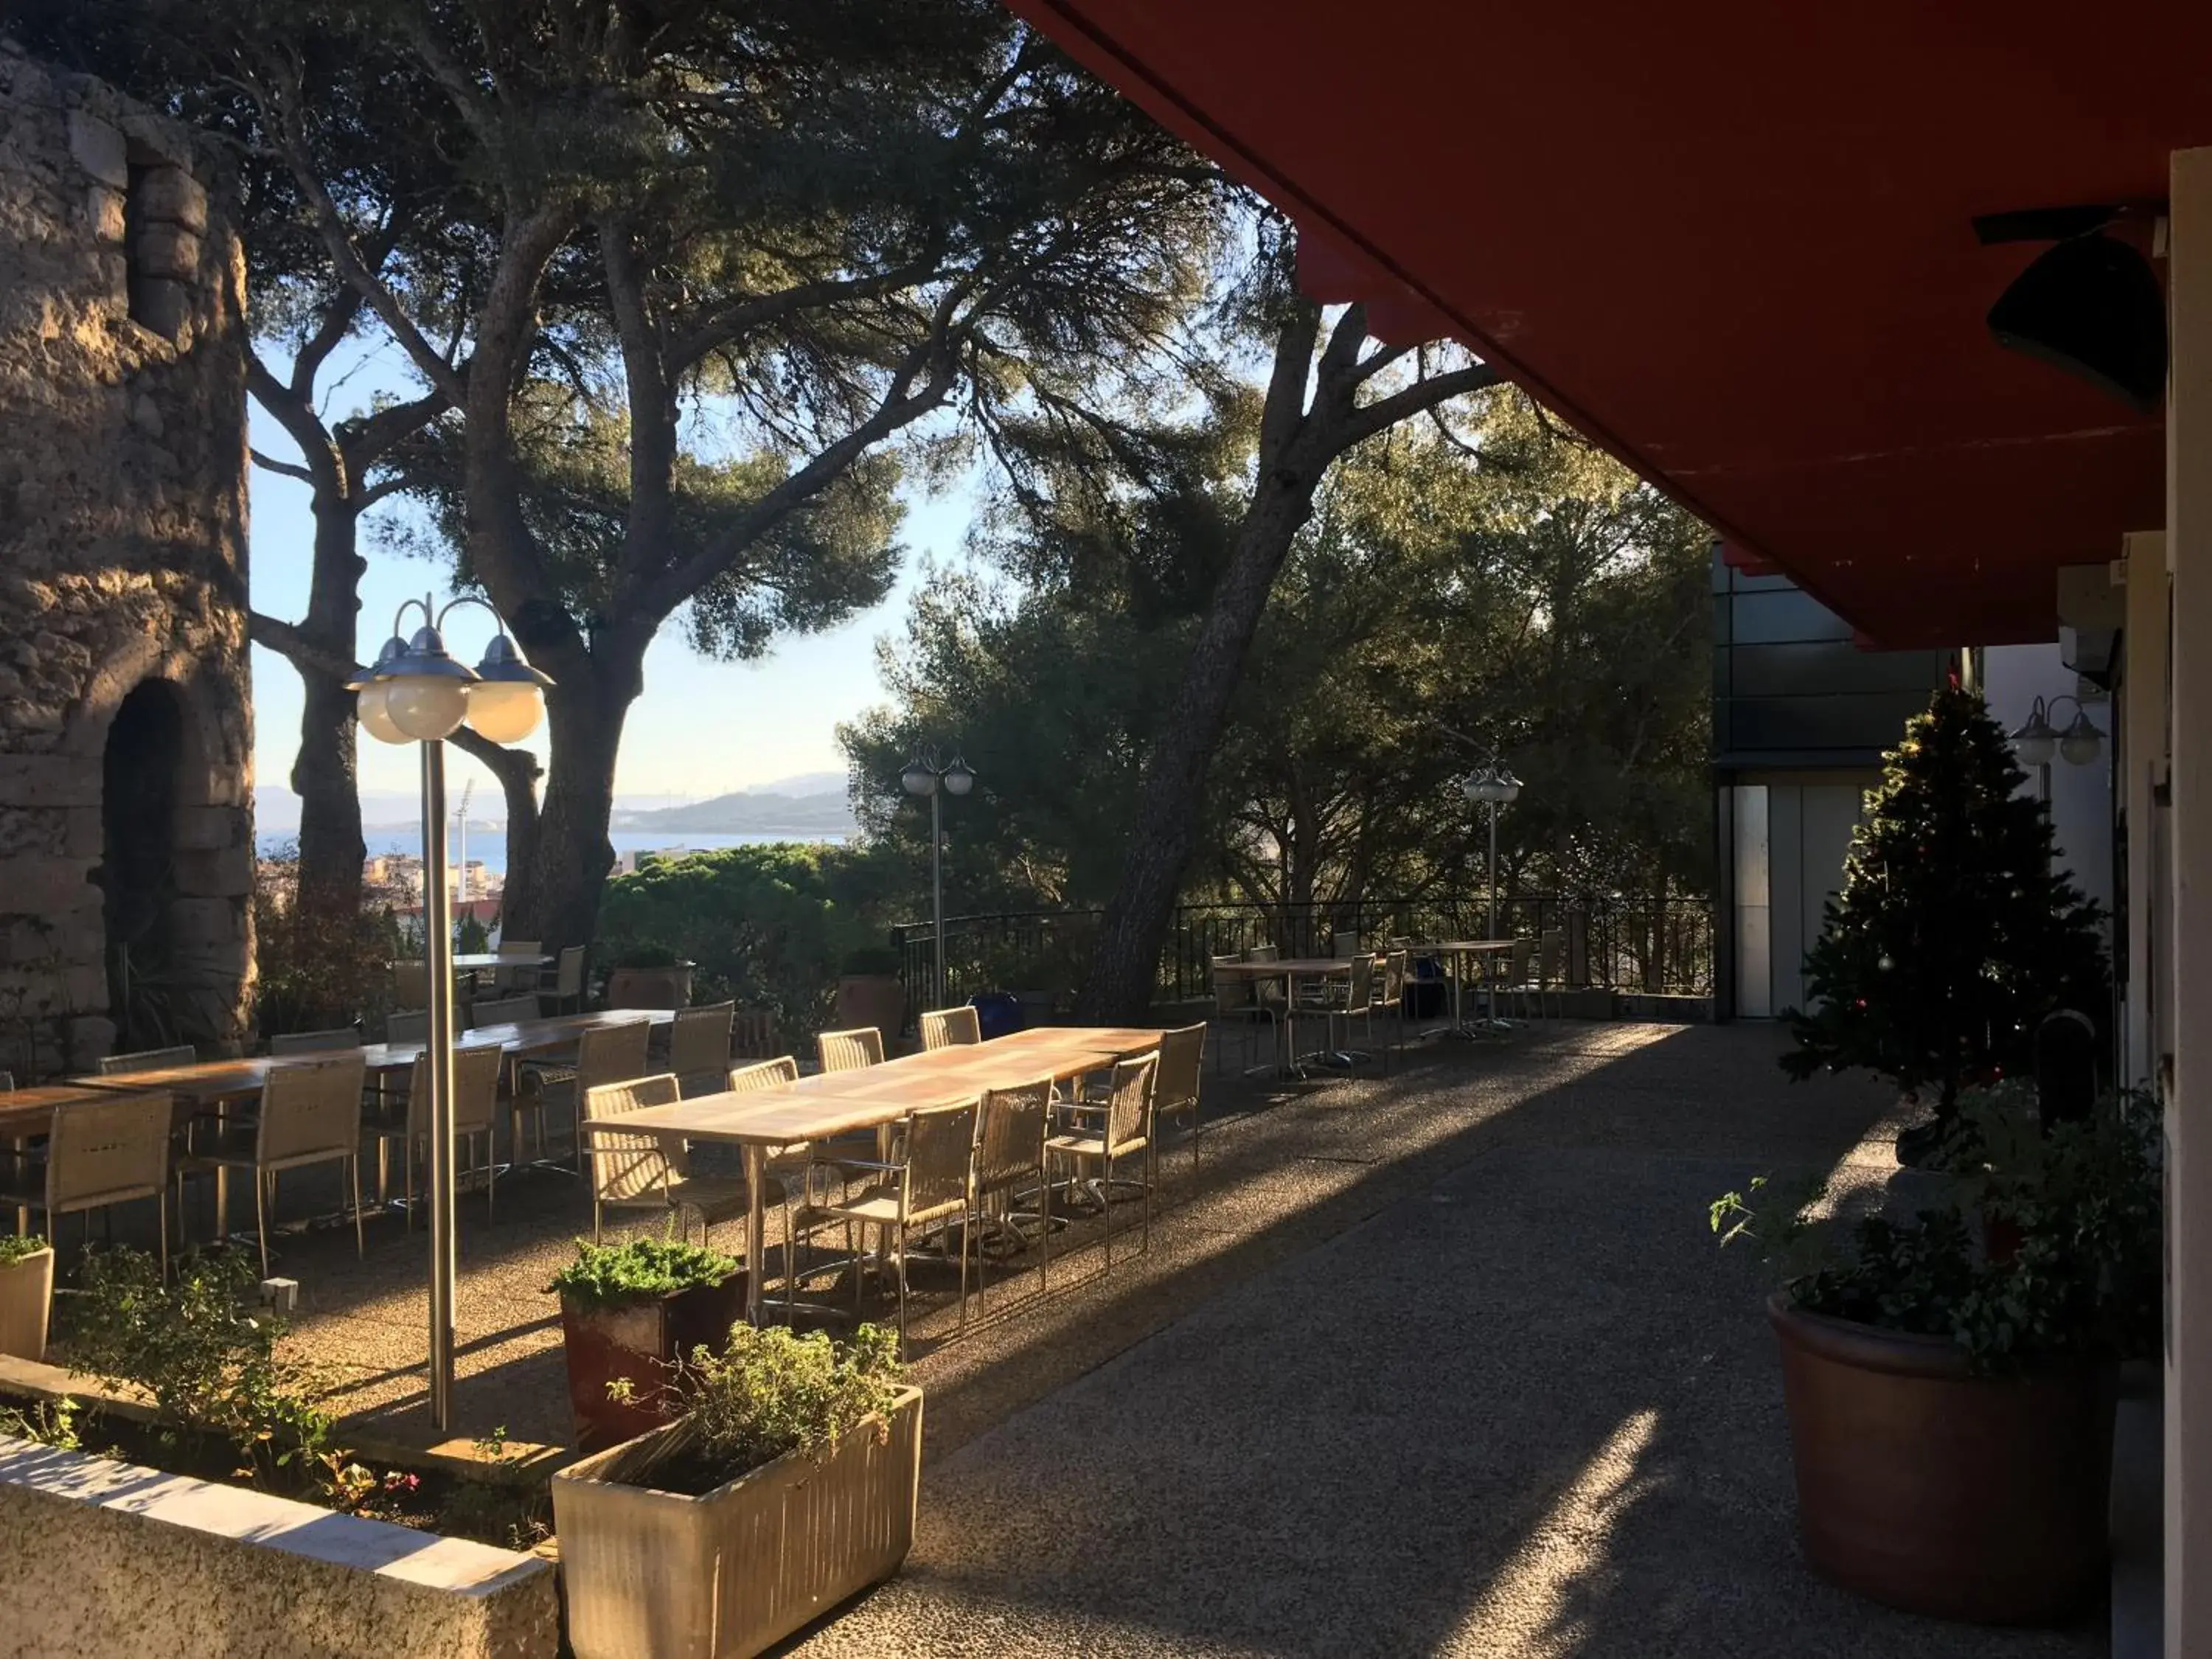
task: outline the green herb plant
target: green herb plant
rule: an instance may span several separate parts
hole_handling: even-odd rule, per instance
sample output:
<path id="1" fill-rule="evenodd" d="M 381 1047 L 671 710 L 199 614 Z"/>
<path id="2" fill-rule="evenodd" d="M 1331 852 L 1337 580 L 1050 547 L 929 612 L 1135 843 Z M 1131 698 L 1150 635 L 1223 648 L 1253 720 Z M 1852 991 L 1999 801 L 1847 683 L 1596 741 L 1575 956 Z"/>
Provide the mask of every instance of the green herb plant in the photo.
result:
<path id="1" fill-rule="evenodd" d="M 29 1234 L 26 1235 L 0 1235 L 0 1267 L 12 1267 L 48 1248 L 48 1242 L 42 1236 Z"/>
<path id="2" fill-rule="evenodd" d="M 737 1260 L 705 1246 L 680 1242 L 639 1237 L 612 1245 L 599 1245 L 580 1238 L 576 1241 L 577 1258 L 556 1273 L 549 1288 L 564 1298 L 586 1307 L 615 1307 L 653 1300 L 696 1286 L 721 1284 L 739 1270 Z"/>
<path id="3" fill-rule="evenodd" d="M 1814 1215 L 1826 1193 L 1823 1182 L 1784 1186 L 1762 1177 L 1712 1203 L 1709 1223 L 1724 1247 L 1742 1240 L 1758 1247 L 1794 1307 L 1890 1331 L 1951 1338 L 1982 1371 L 2000 1373 L 2056 1364 L 2139 1358 L 2156 1352 L 2161 1323 L 2162 1143 L 2157 1102 L 2139 1092 L 2107 1096 L 2083 1121 L 2042 1125 L 2031 1085 L 2011 1080 L 1960 1095 L 1960 1145 L 1973 1149 L 1949 1179 L 1948 1200 L 1903 1221 L 1876 1214 L 1846 1222 Z"/>
<path id="4" fill-rule="evenodd" d="M 64 1396 L 29 1403 L 21 1407 L 0 1407 L 0 1436 L 13 1437 L 65 1451 L 82 1449 L 78 1421 L 82 1408 L 75 1400 Z"/>

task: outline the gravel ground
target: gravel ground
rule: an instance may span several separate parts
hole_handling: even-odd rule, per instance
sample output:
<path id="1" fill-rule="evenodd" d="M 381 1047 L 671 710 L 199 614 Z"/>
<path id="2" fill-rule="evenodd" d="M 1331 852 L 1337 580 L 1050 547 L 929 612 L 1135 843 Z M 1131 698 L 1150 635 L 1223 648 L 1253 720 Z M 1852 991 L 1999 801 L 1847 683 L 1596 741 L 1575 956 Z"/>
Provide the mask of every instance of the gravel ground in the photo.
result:
<path id="1" fill-rule="evenodd" d="M 1797 1559 L 1778 1367 L 1749 1260 L 1715 1255 L 1703 1212 L 1712 1195 L 1762 1170 L 1825 1171 L 1871 1196 L 1895 1175 L 1886 1097 L 1860 1082 L 1785 1083 L 1772 1029 L 1560 1023 L 1523 1029 L 1507 1046 L 1421 1048 L 1390 1073 L 1275 1088 L 1213 1078 L 1199 1174 L 1180 1135 L 1170 1146 L 1149 1252 L 1135 1255 L 1137 1205 L 1115 1206 L 1115 1262 L 1105 1271 L 1096 1219 L 1062 1235 L 1042 1297 L 1032 1255 L 1001 1270 L 984 1313 L 956 1334 L 949 1274 L 918 1273 L 914 1373 L 929 1396 L 921 1534 L 904 1573 L 789 1646 L 794 1655 L 1545 1655 L 2088 1656 L 2106 1651 L 2099 1620 L 2072 1632 L 2000 1632 L 1936 1625 L 1872 1608 L 1814 1580 Z M 587 1210 L 572 1180 L 532 1173 L 501 1185 L 495 1220 L 465 1200 L 459 1419 L 465 1436 L 501 1423 L 517 1438 L 560 1440 L 566 1426 L 556 1314 L 544 1285 Z M 307 1300 L 294 1344 L 339 1380 L 340 1406 L 392 1436 L 422 1438 L 422 1237 L 384 1221 L 357 1264 L 349 1236 L 318 1232 L 285 1247 Z"/>

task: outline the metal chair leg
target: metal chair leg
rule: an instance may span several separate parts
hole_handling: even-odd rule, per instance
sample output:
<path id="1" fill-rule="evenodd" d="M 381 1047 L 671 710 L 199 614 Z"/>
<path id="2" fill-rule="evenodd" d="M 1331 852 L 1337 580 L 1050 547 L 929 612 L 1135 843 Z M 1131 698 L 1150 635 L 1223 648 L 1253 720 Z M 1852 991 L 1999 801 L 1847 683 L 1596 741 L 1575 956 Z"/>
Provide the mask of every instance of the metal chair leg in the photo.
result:
<path id="1" fill-rule="evenodd" d="M 359 1176 L 359 1157 L 357 1152 L 346 1160 L 349 1174 L 354 1223 L 356 1234 L 357 1259 L 365 1259 L 365 1240 Z"/>
<path id="2" fill-rule="evenodd" d="M 264 1279 L 270 1276 L 270 1262 L 267 1232 L 266 1212 L 268 1200 L 264 1198 L 264 1186 L 274 1187 L 275 1171 L 264 1171 L 257 1166 L 255 1171 L 256 1222 L 262 1273 Z"/>

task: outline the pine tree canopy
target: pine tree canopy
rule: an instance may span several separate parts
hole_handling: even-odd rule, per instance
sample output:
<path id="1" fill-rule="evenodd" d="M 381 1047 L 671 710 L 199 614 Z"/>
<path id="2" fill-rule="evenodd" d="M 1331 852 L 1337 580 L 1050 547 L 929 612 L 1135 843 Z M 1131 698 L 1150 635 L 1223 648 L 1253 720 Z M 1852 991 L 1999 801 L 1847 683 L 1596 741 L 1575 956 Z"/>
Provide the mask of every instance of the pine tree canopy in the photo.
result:
<path id="1" fill-rule="evenodd" d="M 2073 1007 L 2106 1024 L 2112 993 L 2099 909 L 2053 862 L 2054 837 L 2046 805 L 2021 790 L 2026 777 L 1978 694 L 1954 684 L 1937 692 L 1928 711 L 1911 719 L 1898 747 L 1885 757 L 1883 782 L 1870 793 L 1848 859 L 1842 890 L 1826 904 L 1823 934 L 1806 957 L 1807 1007 L 1785 1015 L 1798 1047 L 1782 1057 L 1784 1069 L 1800 1080 L 1821 1069 L 1869 1068 L 1911 1092 L 1934 1091 L 1947 1109 L 1960 1088 L 2029 1068 L 2036 1024 L 2054 1008 Z"/>

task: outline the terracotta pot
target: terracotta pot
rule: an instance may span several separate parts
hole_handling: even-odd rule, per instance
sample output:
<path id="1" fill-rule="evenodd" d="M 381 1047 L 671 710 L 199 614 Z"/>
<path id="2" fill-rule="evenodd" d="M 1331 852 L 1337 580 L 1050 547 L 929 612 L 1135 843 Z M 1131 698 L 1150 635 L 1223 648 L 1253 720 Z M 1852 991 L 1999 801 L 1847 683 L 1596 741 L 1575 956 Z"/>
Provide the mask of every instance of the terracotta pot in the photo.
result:
<path id="1" fill-rule="evenodd" d="M 1933 1616 L 2002 1624 L 2052 1622 L 2098 1593 L 2105 1580 L 2114 1392 L 2111 1368 L 2085 1365 L 2017 1377 L 1972 1375 L 1965 1352 L 1948 1339 L 1898 1334 L 1796 1310 L 1778 1295 L 1769 1300 L 1769 1316 L 1780 1340 L 1804 1552 L 1813 1568 L 1841 1586 L 1893 1607 Z"/>
<path id="2" fill-rule="evenodd" d="M 849 1030 L 874 1025 L 881 1031 L 885 1054 L 894 1054 L 903 1027 L 905 994 L 903 984 L 895 975 L 842 975 L 838 981 L 835 1015 L 836 1029 Z"/>
<path id="3" fill-rule="evenodd" d="M 53 1279 L 54 1253 L 51 1246 L 0 1268 L 0 1352 L 35 1360 L 45 1358 Z"/>
<path id="4" fill-rule="evenodd" d="M 701 1344 L 719 1350 L 733 1324 L 743 1316 L 746 1275 L 741 1271 L 719 1285 L 694 1286 L 656 1300 L 611 1306 L 585 1305 L 562 1296 L 562 1317 L 568 1390 L 578 1449 L 587 1451 L 606 1448 L 662 1425 L 678 1413 L 681 1403 L 668 1385 L 670 1364 Z M 608 1398 L 608 1383 L 627 1378 L 635 1387 L 635 1399 L 626 1403 Z"/>
<path id="5" fill-rule="evenodd" d="M 836 1449 L 821 1461 L 793 1452 L 700 1497 L 671 1492 L 625 1481 L 662 1443 L 685 1431 L 681 1424 L 556 1472 L 551 1485 L 570 1643 L 579 1659 L 748 1659 L 817 1619 L 851 1595 L 896 1572 L 912 1545 L 919 1486 L 922 1398 L 919 1389 L 902 1389 L 881 1433 L 872 1421 L 842 1435 Z"/>
<path id="6" fill-rule="evenodd" d="M 688 963 L 660 967 L 617 967 L 610 970 L 605 995 L 608 1008 L 681 1009 L 690 1006 L 692 976 L 695 964 Z"/>

